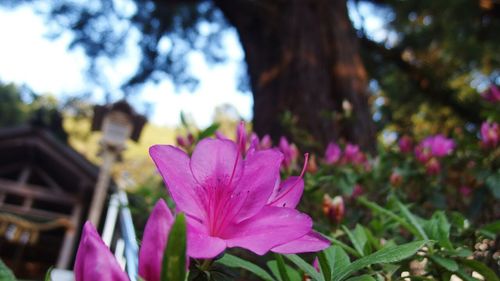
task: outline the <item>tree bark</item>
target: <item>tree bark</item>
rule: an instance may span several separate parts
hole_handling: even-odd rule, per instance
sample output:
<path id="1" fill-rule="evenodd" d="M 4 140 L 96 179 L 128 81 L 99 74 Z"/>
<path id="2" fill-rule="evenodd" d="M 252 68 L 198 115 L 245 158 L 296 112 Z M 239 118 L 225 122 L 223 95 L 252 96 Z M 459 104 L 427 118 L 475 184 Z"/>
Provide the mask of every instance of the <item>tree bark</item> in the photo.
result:
<path id="1" fill-rule="evenodd" d="M 254 99 L 254 130 L 260 135 L 268 133 L 276 140 L 282 135 L 296 135 L 290 128 L 286 128 L 281 120 L 288 110 L 291 115 L 295 128 L 303 129 L 309 136 L 302 145 L 312 148 L 314 143 L 323 146 L 329 141 L 341 138 L 359 144 L 366 149 L 373 151 L 375 147 L 374 128 L 368 101 L 366 72 L 359 53 L 358 40 L 348 16 L 345 0 L 303 0 L 283 1 L 217 0 L 216 3 L 229 21 L 237 30 L 244 50 Z M 352 115 L 346 119 L 342 105 L 343 101 L 348 101 L 352 106 Z"/>

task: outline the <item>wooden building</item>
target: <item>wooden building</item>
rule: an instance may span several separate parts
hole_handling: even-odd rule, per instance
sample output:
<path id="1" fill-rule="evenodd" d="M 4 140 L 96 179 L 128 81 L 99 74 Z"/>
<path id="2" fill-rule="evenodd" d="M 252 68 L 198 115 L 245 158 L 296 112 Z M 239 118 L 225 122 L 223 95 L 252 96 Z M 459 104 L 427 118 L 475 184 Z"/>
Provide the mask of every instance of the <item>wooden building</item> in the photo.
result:
<path id="1" fill-rule="evenodd" d="M 72 268 L 82 225 L 88 214 L 88 210 L 99 171 L 98 167 L 87 161 L 84 157 L 43 129 L 27 126 L 23 127 L 0 129 L 0 258 L 12 269 L 18 278 L 27 279 L 42 279 L 48 268 L 52 266 L 59 268 Z"/>

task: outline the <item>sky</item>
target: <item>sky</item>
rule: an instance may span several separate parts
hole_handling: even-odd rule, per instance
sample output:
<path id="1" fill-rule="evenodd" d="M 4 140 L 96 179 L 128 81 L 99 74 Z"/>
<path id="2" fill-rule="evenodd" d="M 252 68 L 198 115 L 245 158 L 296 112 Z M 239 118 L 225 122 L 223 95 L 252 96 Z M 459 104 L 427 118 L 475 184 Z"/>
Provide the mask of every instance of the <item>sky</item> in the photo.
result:
<path id="1" fill-rule="evenodd" d="M 21 5 L 14 9 L 0 9 L 0 37 L 3 41 L 0 45 L 0 81 L 7 83 L 25 84 L 37 93 L 50 94 L 63 98 L 85 89 L 89 84 L 84 75 L 89 62 L 80 48 L 69 51 L 67 47 L 71 41 L 71 33 L 67 32 L 55 40 L 47 39 L 48 28 L 42 16 L 36 14 L 30 5 Z M 228 57 L 225 63 L 210 66 L 206 64 L 201 53 L 192 52 L 189 56 L 189 69 L 199 80 L 200 84 L 193 93 L 183 90 L 176 92 L 171 81 L 165 80 L 158 84 L 147 83 L 130 101 L 140 112 L 150 104 L 149 121 L 158 125 L 175 126 L 179 124 L 181 110 L 200 127 L 205 127 L 211 124 L 215 107 L 225 104 L 233 105 L 243 119 L 248 120 L 252 118 L 253 99 L 250 93 L 240 93 L 237 88 L 239 75 L 244 57 L 242 49 L 234 29 L 229 29 L 223 33 L 223 41 Z M 108 82 L 112 90 L 119 92 L 120 87 L 134 72 L 140 57 L 136 38 L 128 41 L 124 56 L 113 62 L 105 62 L 102 66 Z M 350 1 L 349 14 L 357 28 L 363 26 L 376 42 L 391 38 L 379 17 L 372 16 L 371 7 L 362 5 L 355 9 Z M 105 101 L 103 91 L 93 88 L 92 102 L 101 104 Z"/>
<path id="2" fill-rule="evenodd" d="M 37 93 L 49 93 L 61 98 L 84 89 L 88 83 L 85 77 L 85 70 L 89 63 L 81 49 L 69 51 L 67 47 L 71 40 L 71 33 L 66 33 L 56 40 L 51 40 L 46 37 L 48 29 L 42 16 L 36 14 L 30 6 L 26 5 L 13 9 L 0 9 L 0 38 L 3 38 L 0 48 L 0 81 L 7 83 L 26 84 Z M 139 111 L 148 103 L 152 106 L 149 116 L 150 121 L 158 125 L 174 126 L 179 124 L 181 110 L 193 119 L 198 126 L 205 127 L 211 124 L 215 107 L 228 103 L 235 107 L 243 119 L 251 120 L 253 100 L 250 93 L 242 93 L 237 90 L 238 81 L 243 53 L 236 34 L 234 30 L 227 30 L 222 37 L 228 56 L 227 62 L 213 66 L 206 65 L 202 54 L 193 52 L 189 57 L 190 70 L 200 81 L 198 88 L 192 93 L 185 90 L 176 93 L 171 81 L 165 80 L 158 84 L 147 83 L 131 101 Z M 132 74 L 139 59 L 139 51 L 132 41 L 127 48 L 127 52 L 124 57 L 113 63 L 109 62 L 104 65 L 107 78 L 112 88 L 117 89 Z M 104 103 L 103 93 L 96 90 L 92 96 L 93 102 Z"/>

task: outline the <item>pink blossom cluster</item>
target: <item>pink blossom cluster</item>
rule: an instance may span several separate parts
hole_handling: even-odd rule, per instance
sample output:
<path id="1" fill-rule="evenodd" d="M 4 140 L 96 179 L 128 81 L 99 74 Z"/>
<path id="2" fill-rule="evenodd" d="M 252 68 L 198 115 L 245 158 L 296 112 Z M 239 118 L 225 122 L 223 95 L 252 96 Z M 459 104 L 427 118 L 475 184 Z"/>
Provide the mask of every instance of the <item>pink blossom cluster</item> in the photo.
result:
<path id="1" fill-rule="evenodd" d="M 338 163 L 343 164 L 366 165 L 367 161 L 366 155 L 362 152 L 359 146 L 354 144 L 348 143 L 346 145 L 343 152 L 339 145 L 333 142 L 330 142 L 327 147 L 324 158 L 325 159 L 325 163 L 330 164 L 336 164 Z"/>
<path id="2" fill-rule="evenodd" d="M 430 175 L 437 175 L 441 170 L 441 165 L 439 159 L 448 155 L 452 153 L 455 147 L 455 141 L 447 138 L 442 135 L 436 135 L 434 136 L 430 136 L 422 140 L 415 148 L 415 156 L 417 160 L 421 163 L 425 165 L 427 173 Z"/>
<path id="3" fill-rule="evenodd" d="M 500 90 L 496 85 L 492 84 L 489 89 L 484 92 L 483 91 L 482 97 L 486 100 L 492 103 L 495 103 L 500 102 Z"/>
<path id="4" fill-rule="evenodd" d="M 488 148 L 496 148 L 500 140 L 500 129 L 499 124 L 495 122 L 491 123 L 487 122 L 483 122 L 481 126 L 480 132 L 481 136 L 481 143 L 483 147 Z"/>

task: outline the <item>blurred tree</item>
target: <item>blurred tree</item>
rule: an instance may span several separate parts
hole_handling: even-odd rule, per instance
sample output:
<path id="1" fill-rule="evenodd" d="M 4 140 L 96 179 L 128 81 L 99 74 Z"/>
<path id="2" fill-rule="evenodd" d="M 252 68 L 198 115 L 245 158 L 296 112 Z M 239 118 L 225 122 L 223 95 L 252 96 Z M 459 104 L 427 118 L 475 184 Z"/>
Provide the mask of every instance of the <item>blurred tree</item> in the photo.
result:
<path id="1" fill-rule="evenodd" d="M 499 30 L 500 4 L 495 0 L 459 1 L 338 0 L 268 1 L 236 0 L 184 0 L 76 1 L 62 0 L 48 4 L 44 1 L 28 0 L 22 1 L 4 0 L 3 5 L 15 5 L 22 2 L 38 3 L 37 8 L 47 14 L 55 36 L 69 29 L 73 31 L 74 37 L 71 47 L 81 46 L 93 60 L 90 68 L 92 77 L 99 79 L 100 63 L 105 59 L 118 57 L 126 48 L 129 38 L 137 38 L 143 56 L 136 74 L 123 87 L 126 94 L 145 81 L 158 81 L 168 76 L 177 86 L 193 88 L 197 81 L 188 71 L 186 65 L 189 52 L 195 50 L 203 53 L 208 62 L 216 63 L 224 60 L 225 54 L 221 43 L 222 31 L 231 26 L 237 31 L 244 50 L 248 73 L 248 84 L 254 96 L 254 129 L 258 134 L 270 133 L 275 139 L 283 133 L 309 137 L 301 138 L 304 144 L 323 144 L 332 139 L 341 138 L 361 144 L 364 148 L 373 149 L 375 138 L 367 82 L 371 79 L 373 98 L 382 98 L 375 104 L 376 118 L 381 128 L 394 122 L 400 130 L 407 131 L 415 125 L 411 121 L 420 108 L 426 108 L 431 121 L 447 119 L 439 116 L 440 108 L 464 122 L 478 123 L 483 118 L 477 109 L 482 103 L 476 92 L 492 81 L 498 83 L 499 37 L 494 34 Z M 383 38 L 376 38 L 366 30 L 364 21 L 367 16 L 380 18 L 385 24 L 382 31 Z M 357 34 L 348 15 L 348 5 L 353 13 L 358 10 Z M 369 6 L 368 12 L 360 13 L 360 8 Z"/>
<path id="2" fill-rule="evenodd" d="M 324 143 L 336 137 L 343 136 L 368 148 L 374 148 L 374 131 L 367 99 L 367 76 L 359 54 L 358 42 L 347 13 L 346 0 L 272 1 L 227 0 L 207 1 L 180 0 L 170 1 L 146 0 L 122 1 L 105 0 L 97 1 L 55 1 L 49 5 L 44 1 L 26 0 L 38 4 L 38 10 L 47 12 L 55 35 L 69 29 L 74 30 L 74 39 L 70 47 L 82 46 L 88 56 L 94 59 L 91 68 L 94 77 L 98 77 L 99 63 L 103 58 L 116 58 L 125 50 L 127 38 L 138 31 L 142 58 L 138 71 L 123 87 L 126 93 L 134 86 L 149 80 L 158 80 L 167 75 L 178 85 L 193 87 L 197 82 L 188 72 L 186 66 L 186 55 L 193 50 L 201 50 L 209 62 L 222 62 L 225 56 L 221 41 L 221 31 L 231 25 L 238 32 L 245 54 L 249 77 L 249 82 L 254 98 L 254 128 L 260 134 L 269 133 L 276 139 L 286 131 L 281 120 L 284 113 L 289 112 L 294 117 L 295 125 L 311 134 L 310 142 Z M 339 122 L 344 99 L 353 105 L 355 113 L 346 122 Z M 24 1 L 3 1 L 5 5 L 15 5 Z"/>
<path id="3" fill-rule="evenodd" d="M 25 103 L 23 102 L 21 92 L 17 86 L 11 83 L 9 84 L 2 84 L 0 81 L 0 127 L 6 127 L 15 126 L 21 124 L 27 120 L 28 116 L 28 109 Z"/>

